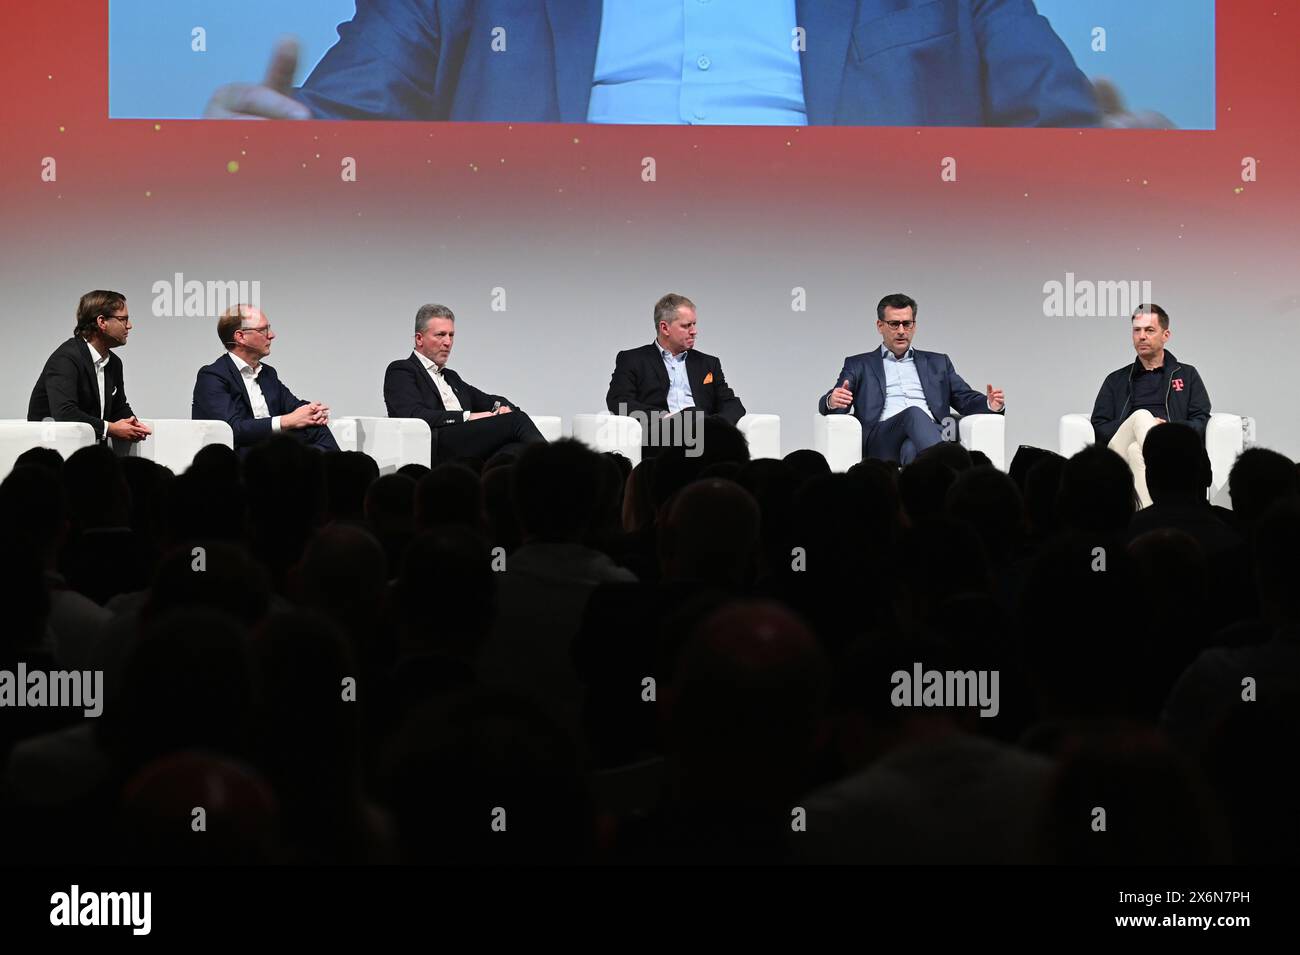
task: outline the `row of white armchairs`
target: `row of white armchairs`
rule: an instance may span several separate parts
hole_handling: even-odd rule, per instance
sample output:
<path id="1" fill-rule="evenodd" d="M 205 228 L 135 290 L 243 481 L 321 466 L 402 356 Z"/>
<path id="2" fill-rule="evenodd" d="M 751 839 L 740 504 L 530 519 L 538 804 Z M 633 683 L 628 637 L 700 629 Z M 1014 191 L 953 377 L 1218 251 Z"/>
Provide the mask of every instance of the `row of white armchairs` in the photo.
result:
<path id="1" fill-rule="evenodd" d="M 407 463 L 430 464 L 432 441 L 429 426 L 419 419 L 339 416 L 329 426 L 341 449 L 363 451 L 377 461 L 381 474 L 392 473 Z M 130 447 L 129 453 L 156 461 L 178 474 L 185 470 L 201 448 L 212 443 L 233 447 L 233 434 L 226 422 L 210 420 L 154 419 L 145 421 L 153 430 L 151 437 Z M 37 445 L 58 450 L 65 458 L 79 448 L 95 444 L 94 432 L 88 424 L 75 423 L 0 421 L 0 475 L 8 475 L 18 455 Z M 1227 475 L 1240 452 L 1255 443 L 1255 419 L 1231 414 L 1212 413 L 1205 440 L 1213 471 L 1211 501 L 1227 505 Z M 603 413 L 575 415 L 571 435 L 596 450 L 622 453 L 635 463 L 641 458 L 642 424 L 636 419 Z M 861 459 L 861 425 L 854 416 L 846 415 L 815 416 L 814 447 L 826 458 L 832 470 L 842 473 Z M 958 421 L 959 440 L 967 449 L 983 452 L 998 469 L 1006 470 L 1005 418 L 1000 415 L 971 415 Z M 781 458 L 781 417 L 770 414 L 747 414 L 737 425 L 747 437 L 752 458 Z M 1071 413 L 1060 418 L 1058 451 L 1069 458 L 1096 439 L 1088 415 Z M 531 418 L 548 441 L 562 437 L 562 419 L 557 416 L 538 415 Z"/>

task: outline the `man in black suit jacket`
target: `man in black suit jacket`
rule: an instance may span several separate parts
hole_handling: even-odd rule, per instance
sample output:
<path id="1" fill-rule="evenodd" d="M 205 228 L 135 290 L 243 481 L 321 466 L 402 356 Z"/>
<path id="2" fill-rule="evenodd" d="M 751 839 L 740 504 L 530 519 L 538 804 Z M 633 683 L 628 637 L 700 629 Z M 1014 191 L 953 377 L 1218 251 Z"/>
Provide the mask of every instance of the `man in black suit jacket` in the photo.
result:
<path id="1" fill-rule="evenodd" d="M 241 304 L 228 309 L 218 320 L 218 335 L 228 352 L 199 371 L 193 393 L 192 418 L 196 420 L 224 420 L 233 428 L 235 448 L 242 457 L 251 446 L 275 433 L 283 431 L 322 451 L 340 450 L 328 426 L 329 408 L 318 402 L 308 402 L 295 396 L 279 379 L 274 368 L 262 362 L 276 337 L 264 313 L 256 307 Z"/>
<path id="2" fill-rule="evenodd" d="M 691 300 L 682 295 L 667 294 L 657 302 L 654 309 L 656 340 L 650 344 L 618 353 L 605 402 L 610 413 L 620 415 L 639 414 L 654 418 L 690 410 L 719 416 L 734 426 L 746 413 L 745 407 L 726 382 L 719 359 L 694 349 L 697 332 L 696 308 Z M 643 441 L 650 441 L 655 428 L 643 428 Z"/>
<path id="3" fill-rule="evenodd" d="M 58 347 L 46 362 L 29 400 L 28 421 L 82 422 L 92 425 L 100 442 L 108 437 L 131 442 L 143 440 L 152 431 L 140 422 L 132 410 L 125 394 L 122 362 L 111 350 L 125 345 L 131 328 L 125 297 L 120 293 L 97 289 L 81 296 L 73 336 Z"/>
<path id="4" fill-rule="evenodd" d="M 488 394 L 465 382 L 456 372 L 446 368 L 455 335 L 455 317 L 449 307 L 429 303 L 418 310 L 415 322 L 414 349 L 410 357 L 390 363 L 385 373 L 384 396 L 389 418 L 419 418 L 429 424 L 433 438 L 431 464 L 471 456 L 485 461 L 500 450 L 518 454 L 526 444 L 546 441 L 529 417 L 503 396 Z"/>

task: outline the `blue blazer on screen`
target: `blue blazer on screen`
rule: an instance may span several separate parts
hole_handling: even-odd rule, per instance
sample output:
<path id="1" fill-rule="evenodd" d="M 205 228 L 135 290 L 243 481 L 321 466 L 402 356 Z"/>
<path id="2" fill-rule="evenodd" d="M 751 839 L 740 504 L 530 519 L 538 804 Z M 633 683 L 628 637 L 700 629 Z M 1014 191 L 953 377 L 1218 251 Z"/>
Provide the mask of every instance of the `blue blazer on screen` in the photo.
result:
<path id="1" fill-rule="evenodd" d="M 805 30 L 806 46 L 801 56 L 806 111 L 809 125 L 1091 126 L 1099 122 L 1092 87 L 1050 25 L 1029 0 L 796 0 L 797 23 Z M 338 27 L 339 37 L 295 95 L 320 118 L 582 123 L 586 121 L 600 33 L 603 0 L 357 0 L 356 16 Z M 494 29 L 506 29 L 507 50 L 493 51 Z"/>
<path id="2" fill-rule="evenodd" d="M 228 353 L 199 370 L 192 398 L 192 420 L 225 420 L 234 432 L 235 449 L 247 448 L 272 434 L 272 418 L 288 413 L 309 402 L 297 397 L 281 382 L 275 369 L 263 361 L 256 381 L 263 394 L 271 417 L 255 418 L 241 374 Z"/>
<path id="3" fill-rule="evenodd" d="M 864 456 L 869 438 L 879 422 L 886 402 L 886 386 L 882 355 L 878 346 L 874 351 L 847 357 L 833 387 L 819 399 L 818 410 L 823 415 L 852 413 L 862 424 Z M 936 422 L 942 422 L 954 408 L 959 415 L 1002 413 L 989 411 L 986 393 L 971 388 L 957 373 L 949 357 L 945 354 L 913 349 L 914 361 L 928 407 Z M 830 393 L 847 379 L 855 400 L 851 408 L 834 409 L 827 406 Z"/>

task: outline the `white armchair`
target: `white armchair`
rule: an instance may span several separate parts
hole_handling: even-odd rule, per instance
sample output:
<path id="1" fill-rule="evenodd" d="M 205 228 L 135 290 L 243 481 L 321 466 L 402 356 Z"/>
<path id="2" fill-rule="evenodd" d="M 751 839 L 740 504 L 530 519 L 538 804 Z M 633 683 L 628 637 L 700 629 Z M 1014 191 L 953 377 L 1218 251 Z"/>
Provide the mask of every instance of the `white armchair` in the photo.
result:
<path id="1" fill-rule="evenodd" d="M 601 413 L 576 415 L 574 419 L 573 436 L 600 452 L 611 451 L 625 455 L 634 465 L 640 462 L 643 436 L 643 425 L 637 418 Z M 781 457 L 780 416 L 772 414 L 746 414 L 737 422 L 737 428 L 747 438 L 751 459 Z"/>
<path id="2" fill-rule="evenodd" d="M 643 430 L 641 423 L 634 418 L 603 413 L 595 414 L 577 414 L 573 420 L 573 437 L 599 452 L 611 451 L 622 454 L 630 460 L 634 466 L 640 462 Z"/>
<path id="3" fill-rule="evenodd" d="M 378 464 L 381 475 L 394 473 L 407 464 L 421 464 L 427 467 L 431 466 L 433 438 L 429 425 L 422 419 L 352 416 L 332 419 L 330 426 L 342 450 L 358 450 L 371 456 Z M 532 416 L 533 422 L 548 441 L 558 440 L 562 433 L 562 419 L 558 416 Z M 355 439 L 347 430 L 355 427 Z"/>
<path id="4" fill-rule="evenodd" d="M 749 447 L 751 459 L 768 458 L 781 458 L 780 417 L 774 414 L 746 414 L 737 422 L 737 427 L 746 437 Z"/>
<path id="5" fill-rule="evenodd" d="M 233 448 L 233 432 L 229 424 L 220 420 L 162 419 L 140 419 L 154 432 L 142 441 L 127 445 L 127 454 L 148 459 L 168 468 L 178 475 L 188 469 L 199 450 L 207 445 L 218 444 Z"/>
<path id="6" fill-rule="evenodd" d="M 532 421 L 549 443 L 560 440 L 562 436 L 562 420 L 561 416 L 541 415 L 530 415 Z"/>
<path id="7" fill-rule="evenodd" d="M 833 472 L 843 472 L 862 460 L 862 428 L 857 418 L 850 414 L 826 415 L 817 414 L 814 426 L 814 448 L 826 458 Z M 979 451 L 988 457 L 993 465 L 1000 470 L 1006 471 L 1005 438 L 1005 417 L 1000 414 L 973 414 L 958 418 L 958 437 L 961 444 L 970 451 Z"/>
<path id="8" fill-rule="evenodd" d="M 1212 504 L 1231 508 L 1231 503 L 1228 488 L 1228 477 L 1232 466 L 1241 452 L 1256 444 L 1256 426 L 1254 418 L 1226 413 L 1212 413 L 1206 429 L 1205 442 L 1211 465 L 1212 479 L 1209 495 Z M 1095 442 L 1095 433 L 1088 414 L 1066 414 L 1060 419 L 1058 435 L 1059 452 L 1068 458 Z"/>
<path id="9" fill-rule="evenodd" d="M 372 457 L 378 463 L 380 475 L 392 474 L 407 464 L 415 463 L 429 467 L 431 463 L 432 436 L 430 426 L 423 420 L 415 418 L 351 417 L 356 430 L 356 444 L 354 448 L 343 448 L 343 441 L 338 441 L 344 450 L 358 450 Z"/>
<path id="10" fill-rule="evenodd" d="M 331 416 L 328 427 L 341 451 L 354 451 L 359 450 L 357 419 L 348 417 L 339 417 Z"/>
<path id="11" fill-rule="evenodd" d="M 45 447 L 58 451 L 65 459 L 80 448 L 93 446 L 97 440 L 92 426 L 86 423 L 45 421 L 33 422 L 22 420 L 0 420 L 0 480 L 12 471 L 16 460 L 23 452 L 35 447 Z"/>

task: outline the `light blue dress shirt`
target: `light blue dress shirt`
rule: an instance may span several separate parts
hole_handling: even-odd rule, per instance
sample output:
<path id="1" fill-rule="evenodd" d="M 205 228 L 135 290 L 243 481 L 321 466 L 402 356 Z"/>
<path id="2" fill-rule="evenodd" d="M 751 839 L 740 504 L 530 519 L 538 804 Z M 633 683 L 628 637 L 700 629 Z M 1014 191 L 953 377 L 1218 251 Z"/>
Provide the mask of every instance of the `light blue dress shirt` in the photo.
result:
<path id="1" fill-rule="evenodd" d="M 655 342 L 665 364 L 669 379 L 669 388 L 667 394 L 668 413 L 673 414 L 685 408 L 693 407 L 694 401 L 686 369 L 687 350 L 675 356 Z"/>
<path id="2" fill-rule="evenodd" d="M 914 359 L 914 350 L 910 347 L 902 358 L 898 358 L 883 344 L 881 350 L 886 387 L 885 402 L 880 421 L 886 420 L 910 407 L 920 407 L 933 421 L 933 416 L 927 404 Z"/>
<path id="3" fill-rule="evenodd" d="M 604 0 L 588 122 L 598 123 L 742 125 L 803 125 L 807 124 L 800 56 L 795 46 L 796 0 Z"/>

